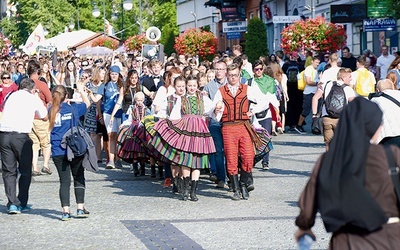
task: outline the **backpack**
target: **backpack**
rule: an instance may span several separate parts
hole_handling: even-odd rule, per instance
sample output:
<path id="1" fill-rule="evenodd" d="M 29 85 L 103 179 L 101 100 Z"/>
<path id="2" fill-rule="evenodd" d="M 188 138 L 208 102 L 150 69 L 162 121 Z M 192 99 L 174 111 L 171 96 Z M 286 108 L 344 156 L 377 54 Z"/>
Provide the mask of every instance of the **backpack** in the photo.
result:
<path id="1" fill-rule="evenodd" d="M 290 65 L 286 71 L 287 79 L 288 77 L 288 82 L 295 83 L 299 80 L 298 79 L 297 77 L 299 73 L 299 69 L 297 65 Z"/>
<path id="2" fill-rule="evenodd" d="M 360 69 L 362 70 L 357 70 L 357 77 L 355 87 L 355 92 L 359 95 L 365 97 L 366 97 L 371 93 L 375 92 L 375 80 L 372 76 L 367 69 Z"/>
<path id="3" fill-rule="evenodd" d="M 336 81 L 334 81 L 331 89 L 327 96 L 326 96 L 324 101 L 326 110 L 330 118 L 339 118 L 340 114 L 347 103 L 347 99 L 345 94 L 344 89 L 346 85 L 338 85 Z M 326 87 L 325 85 L 324 95 L 325 97 L 325 93 Z"/>
<path id="4" fill-rule="evenodd" d="M 87 151 L 88 146 L 80 131 L 79 130 L 79 125 L 74 124 L 75 116 L 74 112 L 74 108 L 72 107 L 71 128 L 71 134 L 67 136 L 66 137 L 66 143 L 73 153 L 74 156 L 77 157 L 83 156 Z"/>
<path id="5" fill-rule="evenodd" d="M 298 90 L 304 91 L 303 90 L 305 89 L 306 83 L 305 77 L 304 74 L 305 71 L 304 70 L 298 74 L 297 79 L 297 86 Z"/>

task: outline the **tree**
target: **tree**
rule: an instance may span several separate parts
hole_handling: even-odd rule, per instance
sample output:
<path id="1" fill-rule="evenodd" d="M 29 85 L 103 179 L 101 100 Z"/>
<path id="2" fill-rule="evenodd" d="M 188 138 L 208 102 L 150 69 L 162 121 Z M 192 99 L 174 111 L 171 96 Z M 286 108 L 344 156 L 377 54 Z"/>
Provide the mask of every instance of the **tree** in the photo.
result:
<path id="1" fill-rule="evenodd" d="M 250 62 L 253 62 L 259 58 L 259 56 L 264 55 L 268 55 L 267 36 L 266 28 L 264 23 L 263 23 L 261 19 L 257 18 L 254 18 L 250 20 L 250 21 L 247 28 L 247 32 L 245 35 L 245 52 L 248 57 Z"/>
<path id="2" fill-rule="evenodd" d="M 396 0 L 389 0 L 387 1 L 388 9 L 388 13 L 386 13 L 390 16 L 392 16 L 396 19 L 400 19 L 400 1 Z"/>

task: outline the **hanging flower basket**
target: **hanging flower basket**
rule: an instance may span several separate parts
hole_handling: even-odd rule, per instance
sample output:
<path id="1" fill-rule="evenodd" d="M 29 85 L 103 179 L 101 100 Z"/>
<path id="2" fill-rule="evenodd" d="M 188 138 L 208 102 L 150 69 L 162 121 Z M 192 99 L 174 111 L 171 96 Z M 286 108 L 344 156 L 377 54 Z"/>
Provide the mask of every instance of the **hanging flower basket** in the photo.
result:
<path id="1" fill-rule="evenodd" d="M 175 38 L 175 43 L 174 48 L 178 54 L 186 54 L 197 55 L 204 59 L 209 55 L 214 55 L 217 50 L 217 39 L 212 32 L 210 32 L 198 29 L 193 28 L 187 30 L 178 37 Z"/>
<path id="2" fill-rule="evenodd" d="M 106 47 L 110 49 L 115 50 L 118 48 L 118 41 L 112 39 L 108 37 L 100 36 L 102 37 L 99 37 L 93 41 L 91 46 L 94 47 L 98 46 L 102 47 Z"/>
<path id="3" fill-rule="evenodd" d="M 282 30 L 281 37 L 281 47 L 285 53 L 290 53 L 295 51 L 299 51 L 303 52 L 307 50 L 313 51 L 318 53 L 325 52 L 336 52 L 346 46 L 347 35 L 343 25 L 328 22 L 322 17 L 320 16 L 314 19 L 300 20 L 295 22 Z"/>
<path id="4" fill-rule="evenodd" d="M 130 53 L 137 52 L 141 52 L 143 43 L 144 44 L 155 44 L 157 43 L 148 40 L 145 33 L 143 33 L 141 34 L 132 36 L 127 39 L 124 43 L 124 47 L 126 51 Z"/>

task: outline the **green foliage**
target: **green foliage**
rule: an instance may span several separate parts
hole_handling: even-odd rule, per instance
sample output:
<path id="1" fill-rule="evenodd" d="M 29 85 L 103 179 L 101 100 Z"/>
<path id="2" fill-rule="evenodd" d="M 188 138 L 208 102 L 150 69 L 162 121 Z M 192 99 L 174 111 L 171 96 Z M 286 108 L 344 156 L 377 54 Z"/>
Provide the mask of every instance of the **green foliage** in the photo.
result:
<path id="1" fill-rule="evenodd" d="M 400 19 L 400 1 L 398 0 L 389 0 L 387 1 L 388 7 L 388 12 L 387 14 L 394 17 L 396 20 Z"/>
<path id="2" fill-rule="evenodd" d="M 250 20 L 250 21 L 247 28 L 247 32 L 245 35 L 245 52 L 248 57 L 250 62 L 253 62 L 259 58 L 259 56 L 264 55 L 268 55 L 267 38 L 267 34 L 265 25 L 260 18 L 254 18 Z"/>

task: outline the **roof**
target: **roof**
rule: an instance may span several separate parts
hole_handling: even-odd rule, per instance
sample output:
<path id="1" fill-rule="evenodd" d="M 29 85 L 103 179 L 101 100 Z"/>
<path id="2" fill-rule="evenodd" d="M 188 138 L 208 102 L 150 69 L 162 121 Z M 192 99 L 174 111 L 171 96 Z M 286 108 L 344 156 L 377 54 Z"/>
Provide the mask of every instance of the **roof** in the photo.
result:
<path id="1" fill-rule="evenodd" d="M 91 37 L 96 34 L 95 32 L 88 30 L 83 29 L 75 31 L 62 33 L 46 40 L 47 45 L 52 45 L 56 47 L 58 51 L 66 51 L 73 46 L 81 41 Z"/>

